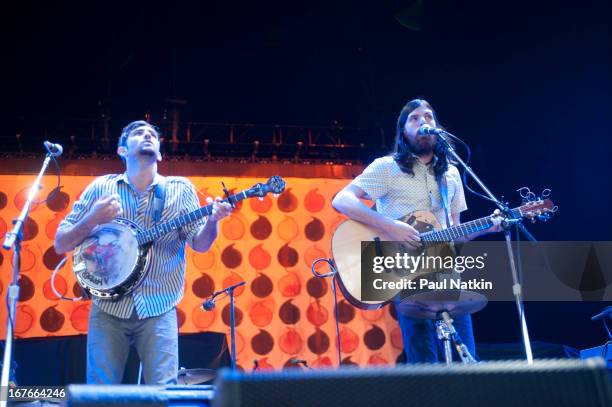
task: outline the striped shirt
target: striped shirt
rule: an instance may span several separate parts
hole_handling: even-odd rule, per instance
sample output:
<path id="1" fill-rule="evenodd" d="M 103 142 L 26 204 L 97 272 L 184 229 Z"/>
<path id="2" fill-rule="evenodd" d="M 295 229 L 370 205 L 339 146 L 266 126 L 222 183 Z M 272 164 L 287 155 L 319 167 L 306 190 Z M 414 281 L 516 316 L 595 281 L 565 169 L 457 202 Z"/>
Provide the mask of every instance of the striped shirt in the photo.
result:
<path id="1" fill-rule="evenodd" d="M 376 210 L 380 213 L 393 219 L 397 219 L 417 210 L 431 211 L 443 227 L 447 224 L 441 196 L 436 178 L 430 166 L 423 164 L 420 160 L 416 160 L 412 169 L 415 176 L 403 172 L 395 161 L 392 156 L 385 156 L 375 160 L 358 176 L 350 184 L 360 187 L 376 204 Z M 467 209 L 463 186 L 458 169 L 453 165 L 449 164 L 447 172 L 445 173 L 449 206 L 449 216 L 453 213 L 459 213 Z"/>
<path id="2" fill-rule="evenodd" d="M 139 319 L 162 315 L 176 306 L 183 296 L 186 258 L 186 243 L 191 244 L 197 230 L 207 222 L 203 218 L 182 228 L 170 232 L 155 241 L 149 253 L 148 273 L 141 285 L 130 293 L 115 301 L 93 298 L 94 303 L 105 312 L 119 318 L 128 319 L 135 312 Z M 76 223 L 86 215 L 97 200 L 107 195 L 118 194 L 123 212 L 123 217 L 133 221 L 142 228 L 153 227 L 154 197 L 155 186 L 164 178 L 158 173 L 146 193 L 141 194 L 130 184 L 126 173 L 107 175 L 97 178 L 86 188 L 68 216 L 60 224 L 58 229 Z M 166 190 L 164 208 L 160 222 L 166 222 L 186 213 L 192 212 L 200 207 L 195 188 L 188 179 L 181 177 L 166 177 Z"/>

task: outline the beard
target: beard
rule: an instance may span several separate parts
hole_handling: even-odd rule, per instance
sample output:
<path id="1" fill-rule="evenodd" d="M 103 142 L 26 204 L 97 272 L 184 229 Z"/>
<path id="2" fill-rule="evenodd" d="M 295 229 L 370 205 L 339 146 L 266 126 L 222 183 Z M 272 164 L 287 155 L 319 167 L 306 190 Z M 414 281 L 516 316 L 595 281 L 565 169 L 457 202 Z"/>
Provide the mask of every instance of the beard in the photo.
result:
<path id="1" fill-rule="evenodd" d="M 138 151 L 138 153 L 140 156 L 149 157 L 157 157 L 157 153 L 153 148 L 141 147 Z"/>
<path id="2" fill-rule="evenodd" d="M 147 146 L 143 146 L 136 151 L 135 157 L 138 161 L 143 162 L 152 163 L 159 160 L 159 153 L 155 148 Z"/>
<path id="3" fill-rule="evenodd" d="M 418 156 L 422 155 L 429 154 L 434 151 L 435 140 L 434 136 L 417 136 L 412 139 L 408 139 L 408 143 L 413 153 Z"/>

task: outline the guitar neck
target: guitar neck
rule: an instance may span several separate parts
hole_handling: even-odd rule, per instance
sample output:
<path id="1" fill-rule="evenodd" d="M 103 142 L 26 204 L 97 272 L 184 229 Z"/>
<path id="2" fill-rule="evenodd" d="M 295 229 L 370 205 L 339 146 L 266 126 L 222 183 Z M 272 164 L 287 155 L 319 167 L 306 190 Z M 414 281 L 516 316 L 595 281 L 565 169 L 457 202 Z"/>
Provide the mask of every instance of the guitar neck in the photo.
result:
<path id="1" fill-rule="evenodd" d="M 158 224 L 147 230 L 141 232 L 136 236 L 137 240 L 140 245 L 146 244 L 158 239 L 166 234 L 171 232 L 211 214 L 213 209 L 213 204 L 210 204 L 189 213 L 182 215 L 167 222 Z M 253 195 L 249 194 L 250 190 L 245 190 L 237 194 L 232 195 L 227 199 L 222 200 L 222 202 L 231 202 L 236 203 Z"/>
<path id="2" fill-rule="evenodd" d="M 488 229 L 493 225 L 492 217 L 490 216 L 485 217 L 468 222 L 442 230 L 426 232 L 421 234 L 421 239 L 425 244 L 429 243 L 448 242 L 470 234 Z M 516 208 L 511 210 L 513 217 L 521 218 L 520 208 Z"/>

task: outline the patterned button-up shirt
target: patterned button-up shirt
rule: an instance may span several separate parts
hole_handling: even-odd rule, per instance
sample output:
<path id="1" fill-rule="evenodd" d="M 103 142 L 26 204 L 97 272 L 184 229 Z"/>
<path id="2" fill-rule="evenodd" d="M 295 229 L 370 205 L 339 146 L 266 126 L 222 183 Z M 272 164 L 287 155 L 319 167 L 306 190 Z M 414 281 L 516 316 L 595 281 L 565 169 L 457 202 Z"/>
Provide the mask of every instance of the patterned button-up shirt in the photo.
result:
<path id="1" fill-rule="evenodd" d="M 149 253 L 148 273 L 141 285 L 129 294 L 116 301 L 93 298 L 94 303 L 105 312 L 119 318 L 127 319 L 135 312 L 139 319 L 160 315 L 172 309 L 182 299 L 184 287 L 186 243 L 190 244 L 199 228 L 205 224 L 205 220 L 201 219 L 179 229 L 171 231 L 154 242 Z M 145 194 L 140 194 L 129 182 L 126 173 L 108 175 L 97 178 L 86 188 L 68 216 L 60 224 L 58 229 L 76 223 L 84 217 L 98 199 L 113 194 L 118 194 L 123 212 L 122 216 L 144 228 L 153 227 L 154 191 L 162 176 L 158 174 Z M 166 222 L 186 213 L 192 212 L 200 207 L 195 188 L 188 179 L 181 177 L 166 177 L 166 191 L 164 208 L 160 222 Z"/>
<path id="2" fill-rule="evenodd" d="M 385 156 L 375 160 L 358 176 L 350 183 L 361 188 L 376 204 L 376 210 L 380 213 L 393 219 L 397 219 L 414 211 L 421 210 L 431 211 L 444 228 L 446 224 L 444 209 L 436 178 L 431 167 L 424 164 L 417 160 L 413 166 L 414 176 L 403 172 L 391 156 Z M 463 187 L 459 172 L 455 166 L 450 164 L 445 174 L 448 188 L 449 216 L 453 213 L 459 213 L 467 209 Z"/>

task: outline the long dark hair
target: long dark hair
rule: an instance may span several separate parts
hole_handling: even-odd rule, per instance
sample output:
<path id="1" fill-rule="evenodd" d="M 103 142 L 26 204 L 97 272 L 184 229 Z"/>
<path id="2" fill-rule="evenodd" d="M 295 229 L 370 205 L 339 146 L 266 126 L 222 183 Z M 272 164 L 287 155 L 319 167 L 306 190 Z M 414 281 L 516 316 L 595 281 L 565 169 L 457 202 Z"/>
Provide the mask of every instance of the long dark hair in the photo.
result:
<path id="1" fill-rule="evenodd" d="M 434 110 L 430 104 L 425 99 L 415 99 L 408 102 L 402 109 L 397 120 L 395 144 L 393 154 L 393 158 L 403 172 L 415 176 L 412 169 L 414 164 L 418 159 L 411 148 L 405 137 L 405 125 L 410 113 L 419 107 L 423 106 L 432 110 L 433 116 L 438 127 L 441 127 Z M 439 142 L 434 145 L 434 154 L 432 166 L 436 177 L 440 176 L 448 170 L 448 165 L 450 160 L 446 151 Z"/>

